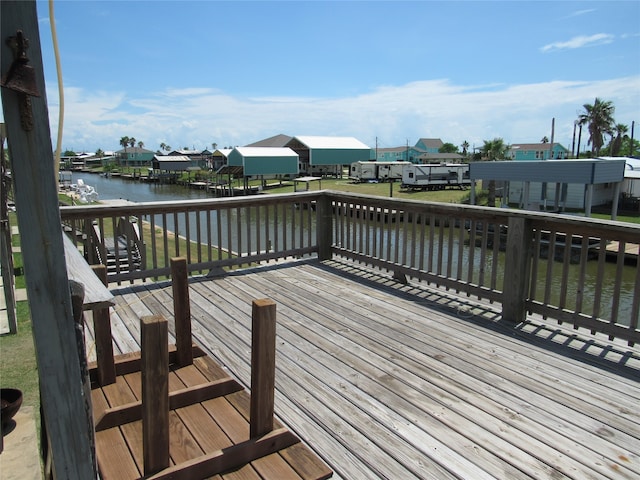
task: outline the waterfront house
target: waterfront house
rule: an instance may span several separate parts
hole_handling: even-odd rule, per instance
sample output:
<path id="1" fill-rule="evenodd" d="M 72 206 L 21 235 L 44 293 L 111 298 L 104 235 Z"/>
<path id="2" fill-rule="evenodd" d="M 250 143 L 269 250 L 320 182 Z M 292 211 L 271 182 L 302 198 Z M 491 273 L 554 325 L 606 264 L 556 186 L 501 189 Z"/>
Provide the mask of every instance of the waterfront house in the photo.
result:
<path id="1" fill-rule="evenodd" d="M 569 150 L 559 143 L 553 143 L 553 146 L 549 143 L 523 143 L 521 144 L 511 144 L 506 154 L 506 158 L 516 161 L 531 161 L 555 159 L 567 159 L 569 156 Z"/>
<path id="2" fill-rule="evenodd" d="M 212 153 L 211 160 L 211 168 L 215 171 L 217 171 L 224 166 L 228 164 L 228 155 L 231 153 L 232 149 L 228 148 L 220 148 L 222 149 L 217 149 Z"/>
<path id="3" fill-rule="evenodd" d="M 365 144 L 353 137 L 313 136 L 296 136 L 285 145 L 295 151 L 299 157 L 299 172 L 304 175 L 331 175 L 340 176 L 342 172 L 342 167 L 358 161 L 367 161 L 374 158 L 374 151 Z"/>
<path id="4" fill-rule="evenodd" d="M 135 147 L 129 147 L 116 151 L 115 154 L 119 164 L 126 167 L 135 167 L 150 166 L 154 158 L 155 152 L 142 148 L 133 146 Z"/>
<path id="5" fill-rule="evenodd" d="M 206 149 L 202 150 L 188 149 L 183 149 L 181 150 L 174 150 L 168 153 L 169 156 L 185 156 L 189 158 L 191 162 L 191 167 L 199 167 L 200 169 L 204 169 L 213 168 L 211 162 L 212 152 Z"/>
<path id="6" fill-rule="evenodd" d="M 180 172 L 187 171 L 189 167 L 193 166 L 190 158 L 183 155 L 154 155 L 152 163 L 153 169 L 162 172 Z"/>
<path id="7" fill-rule="evenodd" d="M 242 168 L 242 174 L 245 178 L 254 177 L 258 177 L 262 178 L 269 177 L 296 176 L 298 173 L 298 154 L 288 147 L 281 148 L 275 147 L 235 147 L 228 155 L 228 167 Z"/>

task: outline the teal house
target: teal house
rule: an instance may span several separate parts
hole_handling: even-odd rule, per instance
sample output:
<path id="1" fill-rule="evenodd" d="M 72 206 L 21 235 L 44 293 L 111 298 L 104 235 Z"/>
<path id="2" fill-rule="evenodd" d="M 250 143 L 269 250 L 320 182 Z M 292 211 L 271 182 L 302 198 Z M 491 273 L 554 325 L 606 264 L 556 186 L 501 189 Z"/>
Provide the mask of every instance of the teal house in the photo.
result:
<path id="1" fill-rule="evenodd" d="M 383 162 L 408 161 L 407 162 L 424 164 L 429 163 L 460 163 L 465 159 L 457 153 L 440 153 L 439 150 L 444 144 L 440 138 L 420 138 L 414 146 L 408 146 L 385 148 L 379 148 L 376 152 L 376 160 Z"/>
<path id="2" fill-rule="evenodd" d="M 288 147 L 236 147 L 227 155 L 228 167 L 241 167 L 243 177 L 291 175 L 295 177 L 298 173 L 298 154 Z"/>
<path id="3" fill-rule="evenodd" d="M 145 166 L 151 166 L 153 160 L 155 155 L 155 152 L 139 147 L 128 147 L 116 152 L 115 153 L 118 163 L 122 166 L 138 167 Z"/>
<path id="4" fill-rule="evenodd" d="M 552 147 L 550 143 L 534 143 L 532 144 L 512 144 L 507 152 L 506 157 L 509 159 L 516 161 L 536 161 L 554 159 L 558 159 L 560 160 L 569 158 L 569 151 L 562 145 L 558 143 L 554 143 Z"/>
<path id="5" fill-rule="evenodd" d="M 313 136 L 295 136 L 286 144 L 299 155 L 299 170 L 302 175 L 330 175 L 341 176 L 342 167 L 358 161 L 368 161 L 374 159 L 374 152 L 370 147 L 353 137 Z"/>

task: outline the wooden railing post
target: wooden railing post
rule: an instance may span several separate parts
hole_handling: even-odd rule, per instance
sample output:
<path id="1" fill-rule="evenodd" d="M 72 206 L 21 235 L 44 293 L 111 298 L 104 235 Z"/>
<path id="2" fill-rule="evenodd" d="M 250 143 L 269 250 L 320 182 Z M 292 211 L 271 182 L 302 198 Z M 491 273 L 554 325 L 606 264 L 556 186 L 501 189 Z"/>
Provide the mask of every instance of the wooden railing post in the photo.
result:
<path id="1" fill-rule="evenodd" d="M 104 307 L 93 311 L 93 315 L 96 350 L 96 356 L 98 383 L 102 386 L 108 385 L 114 383 L 116 379 L 115 364 L 113 351 L 112 334 L 109 307 Z M 106 265 L 100 264 L 91 267 L 94 272 L 103 283 L 108 287 L 107 270 Z"/>
<path id="2" fill-rule="evenodd" d="M 187 262 L 186 257 L 175 257 L 170 260 L 172 281 L 172 287 L 174 308 L 177 364 L 180 366 L 186 366 L 193 363 L 191 322 Z"/>
<path id="3" fill-rule="evenodd" d="M 505 268 L 503 289 L 502 314 L 503 319 L 515 323 L 520 323 L 526 319 L 526 300 L 528 295 L 532 257 L 532 220 L 522 217 L 510 217 L 508 221 L 508 231 L 505 255 Z"/>
<path id="4" fill-rule="evenodd" d="M 142 415 L 144 474 L 148 475 L 159 471 L 169 466 L 169 405 L 168 372 L 169 359 L 168 348 L 168 331 L 167 322 L 161 315 L 145 316 L 141 320 L 141 362 L 142 384 Z"/>
<path id="5" fill-rule="evenodd" d="M 324 192 L 318 198 L 316 202 L 316 240 L 318 247 L 318 259 L 322 261 L 331 259 L 331 247 L 333 235 L 333 224 L 332 205 L 330 196 Z"/>
<path id="6" fill-rule="evenodd" d="M 266 299 L 253 300 L 252 307 L 252 340 L 251 363 L 251 390 L 250 413 L 250 438 L 261 436 L 273 430 L 275 371 L 276 308 L 276 304 L 272 300 Z"/>

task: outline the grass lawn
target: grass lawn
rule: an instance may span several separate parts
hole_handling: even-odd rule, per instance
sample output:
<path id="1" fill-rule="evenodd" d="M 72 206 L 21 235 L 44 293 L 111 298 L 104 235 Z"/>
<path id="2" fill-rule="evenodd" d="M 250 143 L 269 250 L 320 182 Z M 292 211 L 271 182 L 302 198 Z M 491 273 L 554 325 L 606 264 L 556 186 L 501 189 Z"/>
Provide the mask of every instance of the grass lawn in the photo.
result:
<path id="1" fill-rule="evenodd" d="M 28 301 L 21 301 L 16 304 L 17 314 L 17 327 L 18 333 L 14 335 L 8 334 L 0 337 L 0 383 L 3 387 L 20 389 L 23 393 L 23 404 L 35 407 L 34 409 L 39 415 L 39 381 L 32 332 L 32 324 L 29 309 Z"/>

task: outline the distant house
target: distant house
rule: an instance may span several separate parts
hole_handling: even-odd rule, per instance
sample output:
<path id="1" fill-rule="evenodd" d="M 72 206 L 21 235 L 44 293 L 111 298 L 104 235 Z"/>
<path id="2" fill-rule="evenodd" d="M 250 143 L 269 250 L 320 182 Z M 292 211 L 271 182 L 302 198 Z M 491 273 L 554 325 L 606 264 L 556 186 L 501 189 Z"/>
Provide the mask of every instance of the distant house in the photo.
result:
<path id="1" fill-rule="evenodd" d="M 208 149 L 200 150 L 185 150 L 173 150 L 167 155 L 172 156 L 184 156 L 188 157 L 191 161 L 193 167 L 198 167 L 203 170 L 213 168 L 211 160 L 212 160 L 212 153 Z"/>
<path id="2" fill-rule="evenodd" d="M 188 156 L 182 155 L 155 155 L 152 161 L 152 166 L 155 171 L 166 172 L 183 172 L 188 170 L 192 165 L 192 161 Z"/>
<path id="3" fill-rule="evenodd" d="M 444 144 L 440 138 L 420 138 L 413 147 L 407 146 L 400 147 L 382 148 L 377 149 L 376 157 L 377 161 L 408 161 L 414 163 L 426 164 L 433 163 L 460 163 L 465 159 L 462 155 L 455 153 L 440 153 L 439 150 Z"/>
<path id="4" fill-rule="evenodd" d="M 569 150 L 559 143 L 554 143 L 551 150 L 551 143 L 531 143 L 529 144 L 512 144 L 507 152 L 506 157 L 509 159 L 516 161 L 536 161 L 554 159 L 558 159 L 560 160 L 569 158 Z"/>
<path id="5" fill-rule="evenodd" d="M 218 171 L 222 167 L 228 164 L 228 156 L 233 149 L 223 148 L 225 149 L 217 149 L 212 153 L 211 160 L 211 167 L 214 171 Z"/>
<path id="6" fill-rule="evenodd" d="M 295 151 L 299 156 L 299 172 L 304 175 L 330 175 L 341 176 L 343 165 L 349 165 L 354 162 L 371 160 L 374 155 L 373 150 L 365 144 L 353 137 L 311 136 L 295 136 L 285 145 Z"/>
<path id="7" fill-rule="evenodd" d="M 415 148 L 420 150 L 426 153 L 439 153 L 439 149 L 445 146 L 441 139 L 437 138 L 421 138 L 415 143 Z"/>
<path id="8" fill-rule="evenodd" d="M 118 162 L 121 166 L 134 167 L 150 166 L 155 156 L 155 152 L 142 148 L 133 146 L 135 147 L 130 147 L 114 152 Z"/>

